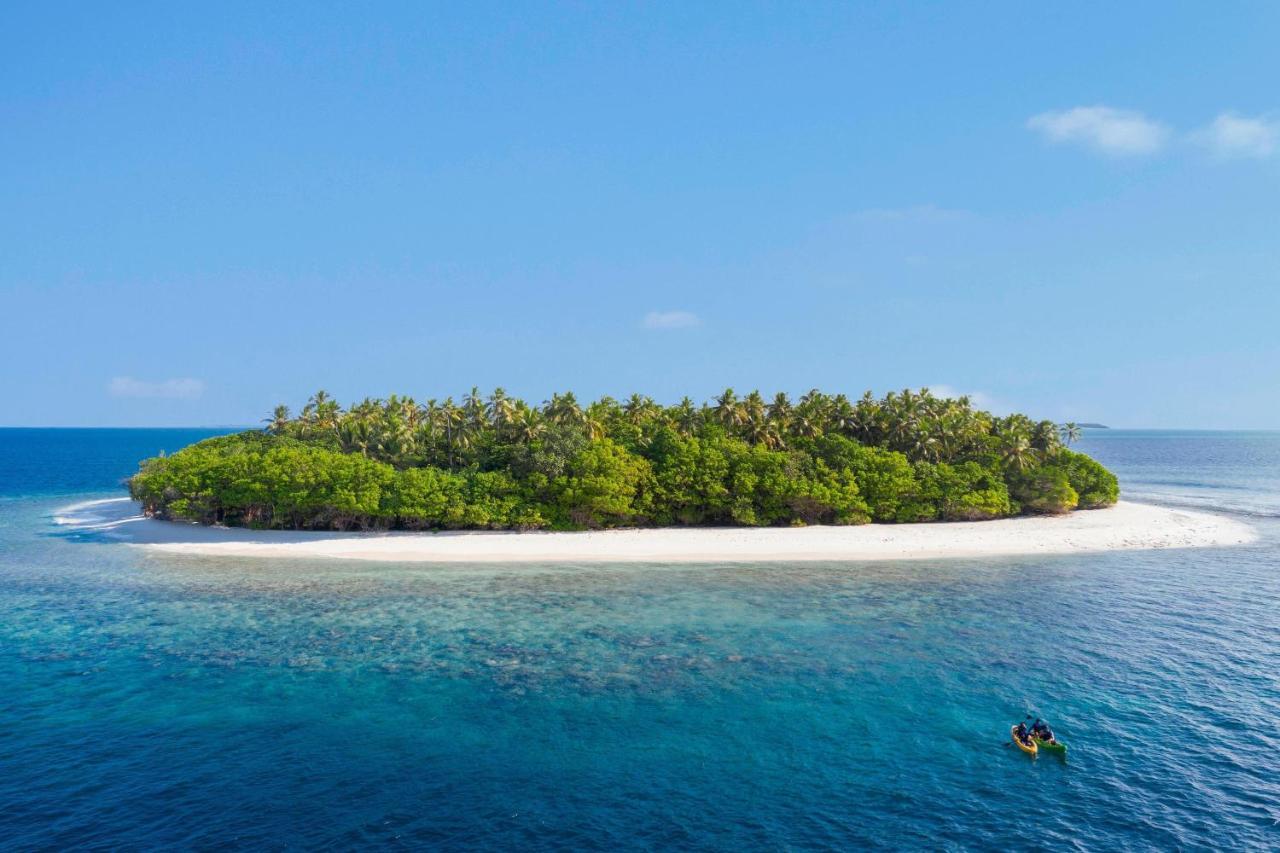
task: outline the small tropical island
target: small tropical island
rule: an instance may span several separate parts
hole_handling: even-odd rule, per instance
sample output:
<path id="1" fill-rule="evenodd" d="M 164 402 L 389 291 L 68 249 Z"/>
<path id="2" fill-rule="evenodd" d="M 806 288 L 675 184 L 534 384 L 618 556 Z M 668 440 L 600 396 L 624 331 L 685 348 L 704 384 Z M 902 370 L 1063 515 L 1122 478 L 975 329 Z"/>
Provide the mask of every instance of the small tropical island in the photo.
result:
<path id="1" fill-rule="evenodd" d="M 460 400 L 418 402 L 409 397 L 366 399 L 345 409 L 323 391 L 315 393 L 297 417 L 278 406 L 264 428 L 202 441 L 171 455 L 144 460 L 127 486 L 147 517 L 230 527 L 292 531 L 593 530 L 645 527 L 788 527 L 991 520 L 1023 515 L 1056 515 L 1114 505 L 1120 493 L 1116 477 L 1092 458 L 1068 448 L 1081 435 L 1079 426 L 976 410 L 968 398 L 940 398 L 922 388 L 857 399 L 811 391 L 797 399 L 728 390 L 702 406 L 687 398 L 667 407 L 638 394 L 622 402 L 607 397 L 584 405 L 568 392 L 535 407 L 498 389 L 485 397 L 475 388 Z"/>

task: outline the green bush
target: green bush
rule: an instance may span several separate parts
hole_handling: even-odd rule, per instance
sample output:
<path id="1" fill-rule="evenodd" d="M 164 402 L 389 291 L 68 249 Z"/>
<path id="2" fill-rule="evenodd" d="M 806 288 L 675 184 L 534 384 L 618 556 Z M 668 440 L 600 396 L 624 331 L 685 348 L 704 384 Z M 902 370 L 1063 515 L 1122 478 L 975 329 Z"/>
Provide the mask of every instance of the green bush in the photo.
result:
<path id="1" fill-rule="evenodd" d="M 1060 514 L 1069 512 L 1078 506 L 1079 496 L 1071 485 L 1066 471 L 1052 464 L 1031 469 L 1013 476 L 1010 485 L 1010 493 L 1024 512 L 1043 514 Z"/>
<path id="2" fill-rule="evenodd" d="M 724 524 L 730 521 L 730 492 L 729 483 L 732 458 L 745 452 L 746 445 L 720 435 L 710 435 L 706 439 L 680 436 L 673 430 L 667 429 L 658 434 L 648 450 L 655 478 L 653 517 L 660 524 L 698 525 L 703 524 Z"/>
<path id="3" fill-rule="evenodd" d="M 912 467 L 905 454 L 875 447 L 865 447 L 841 435 L 824 435 L 811 444 L 813 454 L 832 470 L 847 471 L 851 474 L 872 519 L 881 522 L 921 520 L 917 497 L 918 487 Z"/>
<path id="4" fill-rule="evenodd" d="M 393 488 L 389 493 L 386 508 L 407 529 L 431 529 L 464 527 L 467 516 L 466 507 L 466 477 L 430 467 L 398 471 Z"/>
<path id="5" fill-rule="evenodd" d="M 650 495 L 653 489 L 653 474 L 648 460 L 633 455 L 609 439 L 600 439 L 582 450 L 569 462 L 564 475 L 552 481 L 558 520 L 562 526 L 593 528 L 633 524 L 646 514 Z"/>
<path id="6" fill-rule="evenodd" d="M 1055 462 L 1065 470 L 1071 486 L 1079 495 L 1079 509 L 1095 509 L 1114 505 L 1119 497 L 1119 485 L 1116 476 L 1095 460 L 1086 455 L 1065 449 L 1060 451 Z"/>
<path id="7" fill-rule="evenodd" d="M 865 524 L 871 521 L 871 510 L 862 496 L 855 475 L 849 470 L 833 470 L 820 460 L 813 460 L 805 464 L 807 471 L 804 477 L 793 481 L 794 485 L 787 502 L 790 510 L 790 522 L 808 524 Z"/>
<path id="8" fill-rule="evenodd" d="M 986 519 L 998 519 L 1012 514 L 1012 502 L 1009 496 L 1009 489 L 999 473 L 972 461 L 950 466 L 943 462 L 931 466 L 939 517 L 944 521 L 978 521 Z"/>
<path id="9" fill-rule="evenodd" d="M 535 408 L 497 391 L 486 401 L 475 389 L 459 405 L 450 400 L 420 406 L 409 398 L 366 400 L 345 410 L 325 394 L 316 394 L 297 419 L 279 406 L 266 432 L 249 432 L 202 441 L 167 457 L 145 460 L 128 487 L 149 515 L 207 523 L 293 529 L 475 529 L 604 528 L 628 525 L 779 525 L 972 520 L 1110 506 L 1118 498 L 1117 478 L 1094 460 L 1063 448 L 1055 424 L 1018 415 L 997 418 L 971 408 L 969 402 L 907 391 L 853 401 L 812 391 L 793 403 L 784 393 L 768 401 L 756 392 L 741 398 L 728 388 L 711 406 L 685 401 L 667 408 L 636 394 L 622 404 L 607 397 L 583 407 L 568 393 Z"/>

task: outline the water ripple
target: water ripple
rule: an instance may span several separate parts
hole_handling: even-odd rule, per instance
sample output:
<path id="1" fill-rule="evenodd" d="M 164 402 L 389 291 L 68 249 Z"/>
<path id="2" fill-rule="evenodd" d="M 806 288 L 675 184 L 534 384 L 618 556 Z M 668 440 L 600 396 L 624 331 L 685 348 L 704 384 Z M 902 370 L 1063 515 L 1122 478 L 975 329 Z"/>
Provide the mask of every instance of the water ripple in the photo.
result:
<path id="1" fill-rule="evenodd" d="M 1280 786 L 1268 760 L 1280 742 L 1280 552 L 1274 530 L 1251 548 L 936 563 L 778 566 L 362 566 L 162 557 L 61 539 L 10 537 L 0 553 L 0 780 L 0 834 L 13 847 L 277 847 L 428 846 L 447 849 L 1008 848 L 1148 849 L 1277 847 Z M 1009 723 L 1027 713 L 1048 715 L 1072 750 L 1068 762 L 1047 754 L 1033 760 L 1006 745 Z M 0 507 L 6 530 L 35 530 L 49 506 L 12 501 Z"/>

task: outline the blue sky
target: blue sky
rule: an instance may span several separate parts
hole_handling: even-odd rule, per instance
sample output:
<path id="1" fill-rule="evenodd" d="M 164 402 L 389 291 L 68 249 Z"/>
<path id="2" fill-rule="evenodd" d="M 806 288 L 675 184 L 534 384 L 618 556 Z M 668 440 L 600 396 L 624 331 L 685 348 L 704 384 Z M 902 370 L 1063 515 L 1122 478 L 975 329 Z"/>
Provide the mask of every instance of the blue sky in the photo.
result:
<path id="1" fill-rule="evenodd" d="M 273 4 L 4 4 L 0 19 L 0 425 L 190 425 L 256 422 L 278 401 L 296 406 L 321 386 L 342 400 L 399 392 L 423 399 L 496 386 L 537 401 L 555 391 L 707 398 L 722 388 L 848 392 L 928 385 L 970 393 L 995 408 L 1124 426 L 1280 428 L 1280 113 L 1280 4 L 1075 4 L 1044 10 L 1025 4 Z"/>

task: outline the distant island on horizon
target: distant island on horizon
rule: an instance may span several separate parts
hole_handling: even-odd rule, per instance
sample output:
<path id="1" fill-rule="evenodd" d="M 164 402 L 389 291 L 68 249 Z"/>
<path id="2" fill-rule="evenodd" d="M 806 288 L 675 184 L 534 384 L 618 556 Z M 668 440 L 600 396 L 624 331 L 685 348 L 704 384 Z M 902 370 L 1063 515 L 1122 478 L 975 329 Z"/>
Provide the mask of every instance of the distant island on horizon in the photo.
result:
<path id="1" fill-rule="evenodd" d="M 968 397 L 940 398 L 925 389 L 851 399 L 814 390 L 794 401 L 785 394 L 739 396 L 732 388 L 701 406 L 688 398 L 666 407 L 638 393 L 621 402 L 607 396 L 584 406 L 569 392 L 534 407 L 497 389 L 486 397 L 474 388 L 460 400 L 417 402 L 411 397 L 368 398 L 344 409 L 324 391 L 316 392 L 297 417 L 279 405 L 262 429 L 206 439 L 172 454 L 143 461 L 127 487 L 149 516 L 231 526 L 297 530 L 576 530 L 620 527 L 836 525 L 993 519 L 1024 514 L 1058 514 L 1113 505 L 1120 494 L 1116 477 L 1092 458 L 1069 449 L 1086 425 L 1056 423 L 1016 414 L 1000 417 L 973 407 Z"/>

